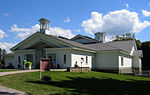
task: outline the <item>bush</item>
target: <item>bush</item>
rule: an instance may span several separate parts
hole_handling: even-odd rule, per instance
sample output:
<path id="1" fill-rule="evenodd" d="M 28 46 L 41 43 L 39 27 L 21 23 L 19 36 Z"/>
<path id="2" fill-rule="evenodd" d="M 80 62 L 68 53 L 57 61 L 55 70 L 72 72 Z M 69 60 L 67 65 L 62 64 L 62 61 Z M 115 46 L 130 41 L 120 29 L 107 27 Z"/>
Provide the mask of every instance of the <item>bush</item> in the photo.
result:
<path id="1" fill-rule="evenodd" d="M 6 67 L 9 69 L 14 69 L 14 65 L 13 67 L 12 63 L 8 63 L 10 64 Z"/>
<path id="2" fill-rule="evenodd" d="M 46 81 L 50 81 L 51 79 L 51 77 L 49 76 L 43 75 L 42 78 L 42 80 Z"/>

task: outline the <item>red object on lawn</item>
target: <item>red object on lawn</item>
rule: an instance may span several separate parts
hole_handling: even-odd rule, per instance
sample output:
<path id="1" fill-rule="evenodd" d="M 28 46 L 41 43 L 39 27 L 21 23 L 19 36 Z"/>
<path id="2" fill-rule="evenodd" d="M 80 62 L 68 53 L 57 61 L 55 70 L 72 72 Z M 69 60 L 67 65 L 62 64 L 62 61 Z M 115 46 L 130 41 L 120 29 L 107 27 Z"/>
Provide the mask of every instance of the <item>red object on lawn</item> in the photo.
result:
<path id="1" fill-rule="evenodd" d="M 50 76 L 50 60 L 45 58 L 41 58 L 40 61 L 40 79 L 42 79 L 42 71 L 49 71 L 49 78 Z"/>
<path id="2" fill-rule="evenodd" d="M 48 60 L 44 59 L 46 60 L 42 60 L 40 61 L 41 67 L 41 71 L 49 71 L 50 69 L 50 65 L 49 60 Z"/>

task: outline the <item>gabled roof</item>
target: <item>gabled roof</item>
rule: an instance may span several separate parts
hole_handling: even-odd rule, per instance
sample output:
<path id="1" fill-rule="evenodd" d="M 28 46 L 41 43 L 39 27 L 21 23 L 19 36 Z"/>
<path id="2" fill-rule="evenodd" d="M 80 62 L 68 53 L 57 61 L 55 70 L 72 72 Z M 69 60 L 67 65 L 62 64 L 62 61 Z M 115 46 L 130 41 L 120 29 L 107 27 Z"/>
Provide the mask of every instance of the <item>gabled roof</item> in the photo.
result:
<path id="1" fill-rule="evenodd" d="M 16 45 L 9 49 L 12 51 L 14 50 L 26 41 L 35 35 L 36 35 L 37 32 L 33 34 L 22 41 Z"/>
<path id="2" fill-rule="evenodd" d="M 62 38 L 63 37 L 56 37 L 58 36 L 44 34 L 40 32 L 37 32 L 33 34 L 21 42 L 15 46 L 11 48 L 12 51 L 16 49 L 18 47 L 23 44 L 34 36 L 37 35 L 46 36 L 57 40 L 64 43 L 69 46 L 73 47 L 77 47 L 90 50 L 95 50 L 92 48 L 88 47 L 85 45 L 71 40 Z"/>
<path id="3" fill-rule="evenodd" d="M 92 43 L 94 43 L 99 42 L 97 40 L 87 36 L 84 36 L 79 34 L 74 37 L 70 39 L 74 41 L 75 41 L 75 40 L 80 38 L 90 41 Z"/>
<path id="4" fill-rule="evenodd" d="M 69 39 L 64 38 L 55 36 L 54 35 L 50 35 L 44 34 L 45 35 L 56 39 L 64 42 L 70 45 L 81 48 L 92 50 L 95 50 L 92 48 L 88 47 L 85 45 L 78 42 L 73 41 Z"/>
<path id="5" fill-rule="evenodd" d="M 123 51 L 129 53 L 130 53 L 133 46 L 135 46 L 136 49 L 136 45 L 134 40 L 129 40 L 127 41 L 119 41 L 111 42 L 101 43 L 87 44 L 87 46 L 92 48 L 96 50 L 97 51 L 103 51 L 106 50 L 104 51 L 111 50 L 118 50 Z"/>
<path id="6" fill-rule="evenodd" d="M 112 47 L 106 44 L 102 43 L 94 43 L 92 44 L 87 44 L 86 46 L 93 48 L 95 51 L 99 51 L 112 50 L 120 50 L 114 47 Z"/>
<path id="7" fill-rule="evenodd" d="M 41 38 L 41 36 L 45 37 L 49 37 L 61 42 L 62 42 L 66 45 L 70 47 L 75 47 L 83 49 L 85 49 L 93 51 L 110 51 L 114 50 L 123 51 L 129 54 L 130 54 L 131 50 L 132 50 L 133 46 L 135 46 L 135 50 L 137 50 L 136 44 L 134 40 L 122 41 L 118 41 L 110 42 L 102 43 L 98 42 L 89 44 L 82 44 L 78 42 L 68 39 L 65 39 L 67 38 L 57 36 L 44 34 L 40 32 L 37 32 L 35 33 L 24 40 L 15 46 L 10 49 L 13 50 L 14 50 L 18 47 L 23 44 L 34 36 L 36 35 L 40 35 Z"/>
<path id="8" fill-rule="evenodd" d="M 14 55 L 13 51 L 12 53 L 8 53 L 3 56 L 5 57 L 10 56 L 14 56 Z"/>
<path id="9" fill-rule="evenodd" d="M 134 45 L 136 51 L 137 49 L 136 45 L 135 40 L 129 40 L 127 41 L 119 41 L 109 42 L 105 44 L 109 45 L 113 47 L 115 47 L 128 53 L 130 53 Z"/>

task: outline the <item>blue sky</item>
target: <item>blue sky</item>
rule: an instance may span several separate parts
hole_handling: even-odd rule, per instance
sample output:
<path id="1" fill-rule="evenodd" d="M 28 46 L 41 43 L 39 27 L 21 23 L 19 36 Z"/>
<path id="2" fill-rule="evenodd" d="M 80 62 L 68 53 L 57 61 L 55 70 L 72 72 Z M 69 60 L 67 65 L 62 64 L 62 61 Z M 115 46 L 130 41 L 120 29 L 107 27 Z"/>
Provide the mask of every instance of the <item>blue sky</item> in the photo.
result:
<path id="1" fill-rule="evenodd" d="M 78 34 L 86 35 L 87 36 L 94 37 L 93 33 L 100 32 L 106 32 L 108 36 L 107 39 L 108 41 L 112 36 L 117 35 L 122 35 L 129 32 L 131 33 L 135 33 L 136 34 L 136 38 L 142 41 L 149 41 L 150 39 L 149 34 L 150 36 L 150 1 L 148 0 L 1 0 L 0 3 L 0 47 L 8 50 L 9 48 L 18 43 L 30 35 L 34 33 L 38 30 L 39 26 L 39 21 L 37 21 L 41 18 L 45 18 L 51 21 L 50 24 L 50 31 L 46 34 L 59 35 L 70 38 Z"/>

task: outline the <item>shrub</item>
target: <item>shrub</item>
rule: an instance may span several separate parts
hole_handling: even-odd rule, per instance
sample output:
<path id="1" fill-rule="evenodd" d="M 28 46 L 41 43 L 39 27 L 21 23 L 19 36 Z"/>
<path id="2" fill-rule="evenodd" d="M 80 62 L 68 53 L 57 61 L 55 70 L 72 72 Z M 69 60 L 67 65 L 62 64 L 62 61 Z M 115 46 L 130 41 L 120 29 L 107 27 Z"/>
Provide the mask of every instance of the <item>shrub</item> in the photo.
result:
<path id="1" fill-rule="evenodd" d="M 42 80 L 46 81 L 50 81 L 51 79 L 51 77 L 49 76 L 43 75 L 42 78 Z"/>
<path id="2" fill-rule="evenodd" d="M 8 63 L 10 64 L 6 67 L 9 69 L 14 69 L 14 65 L 13 67 L 12 63 Z"/>

